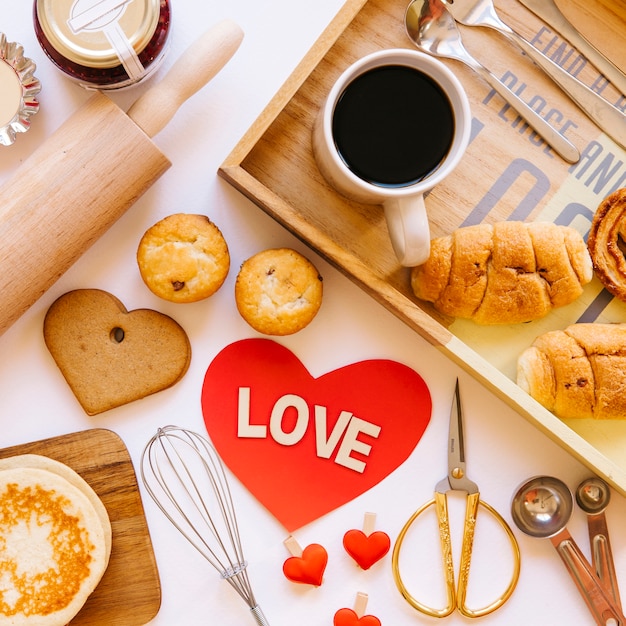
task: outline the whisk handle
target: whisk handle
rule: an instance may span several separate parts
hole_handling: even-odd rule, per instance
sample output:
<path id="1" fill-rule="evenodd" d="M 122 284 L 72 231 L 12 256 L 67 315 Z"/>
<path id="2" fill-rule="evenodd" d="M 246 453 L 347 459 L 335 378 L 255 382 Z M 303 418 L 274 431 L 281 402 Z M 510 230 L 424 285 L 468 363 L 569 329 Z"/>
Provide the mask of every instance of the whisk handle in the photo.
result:
<path id="1" fill-rule="evenodd" d="M 251 612 L 256 621 L 259 626 L 269 626 L 269 622 L 266 619 L 259 605 L 251 608 Z"/>

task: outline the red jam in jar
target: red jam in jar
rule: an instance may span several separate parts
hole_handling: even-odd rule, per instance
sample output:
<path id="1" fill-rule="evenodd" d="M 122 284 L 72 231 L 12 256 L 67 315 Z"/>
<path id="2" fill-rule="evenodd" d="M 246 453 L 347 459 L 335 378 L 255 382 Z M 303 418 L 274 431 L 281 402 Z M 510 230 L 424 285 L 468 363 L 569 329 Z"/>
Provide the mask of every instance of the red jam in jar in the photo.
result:
<path id="1" fill-rule="evenodd" d="M 170 26 L 170 0 L 34 0 L 34 26 L 39 43 L 50 60 L 61 70 L 84 87 L 92 89 L 117 89 L 137 83 L 152 73 L 158 66 L 166 50 Z"/>

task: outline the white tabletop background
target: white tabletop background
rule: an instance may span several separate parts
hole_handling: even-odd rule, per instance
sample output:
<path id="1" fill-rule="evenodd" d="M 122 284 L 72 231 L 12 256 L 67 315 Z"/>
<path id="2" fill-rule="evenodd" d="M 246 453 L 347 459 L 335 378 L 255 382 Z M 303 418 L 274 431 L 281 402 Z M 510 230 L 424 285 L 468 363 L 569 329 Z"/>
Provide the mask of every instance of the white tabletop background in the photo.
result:
<path id="1" fill-rule="evenodd" d="M 294 533 L 301 546 L 316 542 L 326 546 L 330 559 L 321 588 L 292 584 L 282 576 L 282 562 L 289 556 L 283 544 L 286 530 L 232 477 L 233 488 L 251 580 L 259 602 L 271 626 L 330 626 L 338 608 L 352 607 L 357 591 L 369 594 L 368 613 L 378 616 L 384 626 L 406 626 L 437 621 L 411 610 L 394 587 L 389 556 L 366 572 L 348 558 L 341 545 L 345 530 L 361 527 L 365 511 L 377 512 L 377 527 L 395 538 L 404 521 L 422 503 L 431 498 L 434 485 L 446 472 L 445 452 L 449 411 L 455 379 L 460 379 L 466 415 L 468 474 L 479 485 L 482 497 L 501 512 L 514 529 L 522 551 L 522 574 L 514 595 L 500 611 L 479 621 L 485 624 L 549 626 L 593 624 L 593 620 L 549 541 L 527 538 L 514 527 L 510 515 L 510 499 L 519 483 L 537 473 L 558 476 L 574 489 L 590 472 L 318 256 L 215 174 L 219 166 L 340 8 L 342 0 L 275 0 L 224 2 L 213 0 L 173 0 L 172 45 L 161 72 L 166 70 L 190 43 L 216 22 L 229 17 L 242 26 L 246 37 L 235 56 L 209 85 L 193 97 L 155 141 L 174 165 L 0 340 L 0 442 L 4 447 L 96 427 L 110 428 L 122 437 L 137 467 L 143 447 L 158 426 L 172 423 L 203 431 L 199 395 L 206 367 L 220 350 L 236 340 L 258 336 L 237 314 L 233 291 L 237 269 L 243 260 L 267 247 L 288 246 L 299 250 L 314 262 L 324 278 L 324 303 L 316 319 L 302 332 L 278 340 L 300 358 L 314 377 L 362 359 L 392 359 L 412 367 L 426 380 L 433 398 L 433 418 L 423 438 L 407 461 L 373 490 Z M 189 334 L 193 352 L 191 367 L 181 382 L 168 390 L 92 418 L 83 413 L 44 345 L 41 326 L 46 309 L 59 295 L 76 288 L 103 288 L 120 298 L 129 310 L 146 306 L 173 316 Z M 231 271 L 224 286 L 212 298 L 196 304 L 174 305 L 154 297 L 141 282 L 134 257 L 141 234 L 158 219 L 175 212 L 205 213 L 222 229 L 231 251 Z M 254 623 L 247 607 L 166 521 L 147 496 L 143 499 L 161 579 L 162 604 L 153 626 L 245 625 Z M 27 156 L 89 97 L 89 93 L 69 81 L 45 58 L 34 36 L 31 1 L 0 0 L 0 30 L 12 41 L 19 41 L 38 66 L 37 75 L 43 85 L 40 111 L 33 119 L 32 129 L 11 147 L 0 149 L 0 183 L 5 182 Z M 500 594 L 507 556 L 494 535 L 477 536 L 471 592 L 489 599 Z M 626 582 L 626 501 L 615 491 L 607 514 L 619 577 Z M 416 561 L 416 568 L 439 575 L 438 539 L 434 531 Z M 568 526 L 588 556 L 586 518 L 577 508 Z M 112 94 L 112 98 L 126 109 L 148 85 Z M 436 590 L 417 589 L 415 594 L 435 605 L 440 597 Z M 456 613 L 445 620 L 450 625 L 470 622 Z"/>

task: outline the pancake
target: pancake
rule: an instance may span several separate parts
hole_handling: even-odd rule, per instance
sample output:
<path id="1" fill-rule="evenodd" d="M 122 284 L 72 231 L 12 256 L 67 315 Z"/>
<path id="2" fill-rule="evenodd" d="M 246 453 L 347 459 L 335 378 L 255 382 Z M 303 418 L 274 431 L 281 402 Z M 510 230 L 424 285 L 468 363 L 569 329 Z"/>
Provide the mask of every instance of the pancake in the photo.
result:
<path id="1" fill-rule="evenodd" d="M 111 527 L 106 509 L 97 495 L 85 481 L 68 466 L 39 455 L 22 455 L 0 460 L 0 626 L 65 626 L 80 610 L 102 577 L 108 564 L 111 547 Z"/>

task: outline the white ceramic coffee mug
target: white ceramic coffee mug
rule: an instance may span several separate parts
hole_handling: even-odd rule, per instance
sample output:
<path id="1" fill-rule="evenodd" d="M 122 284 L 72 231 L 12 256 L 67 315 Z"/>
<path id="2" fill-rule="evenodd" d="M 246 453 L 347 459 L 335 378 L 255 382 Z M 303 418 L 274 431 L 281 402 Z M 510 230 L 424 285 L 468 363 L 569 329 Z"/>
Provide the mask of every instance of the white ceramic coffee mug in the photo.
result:
<path id="1" fill-rule="evenodd" d="M 313 152 L 320 171 L 329 184 L 337 191 L 346 197 L 367 204 L 382 204 L 393 249 L 400 263 L 405 266 L 414 266 L 423 263 L 430 255 L 430 230 L 423 195 L 441 182 L 457 165 L 464 153 L 469 141 L 471 125 L 471 115 L 468 98 L 461 84 L 451 71 L 441 62 L 423 53 L 406 49 L 387 49 L 365 56 L 346 69 L 332 87 L 315 121 L 313 132 Z M 436 167 L 418 179 L 391 184 L 379 183 L 355 172 L 354 168 L 340 152 L 333 129 L 333 121 L 338 103 L 345 97 L 347 87 L 353 88 L 356 79 L 378 68 L 388 69 L 389 66 L 412 69 L 429 79 L 443 95 L 453 125 L 448 130 L 449 141 Z M 417 145 L 405 151 L 410 159 L 426 147 Z M 364 131 L 363 136 L 367 146 L 368 131 Z M 403 102 L 404 98 L 399 98 L 396 94 L 394 102 Z"/>

